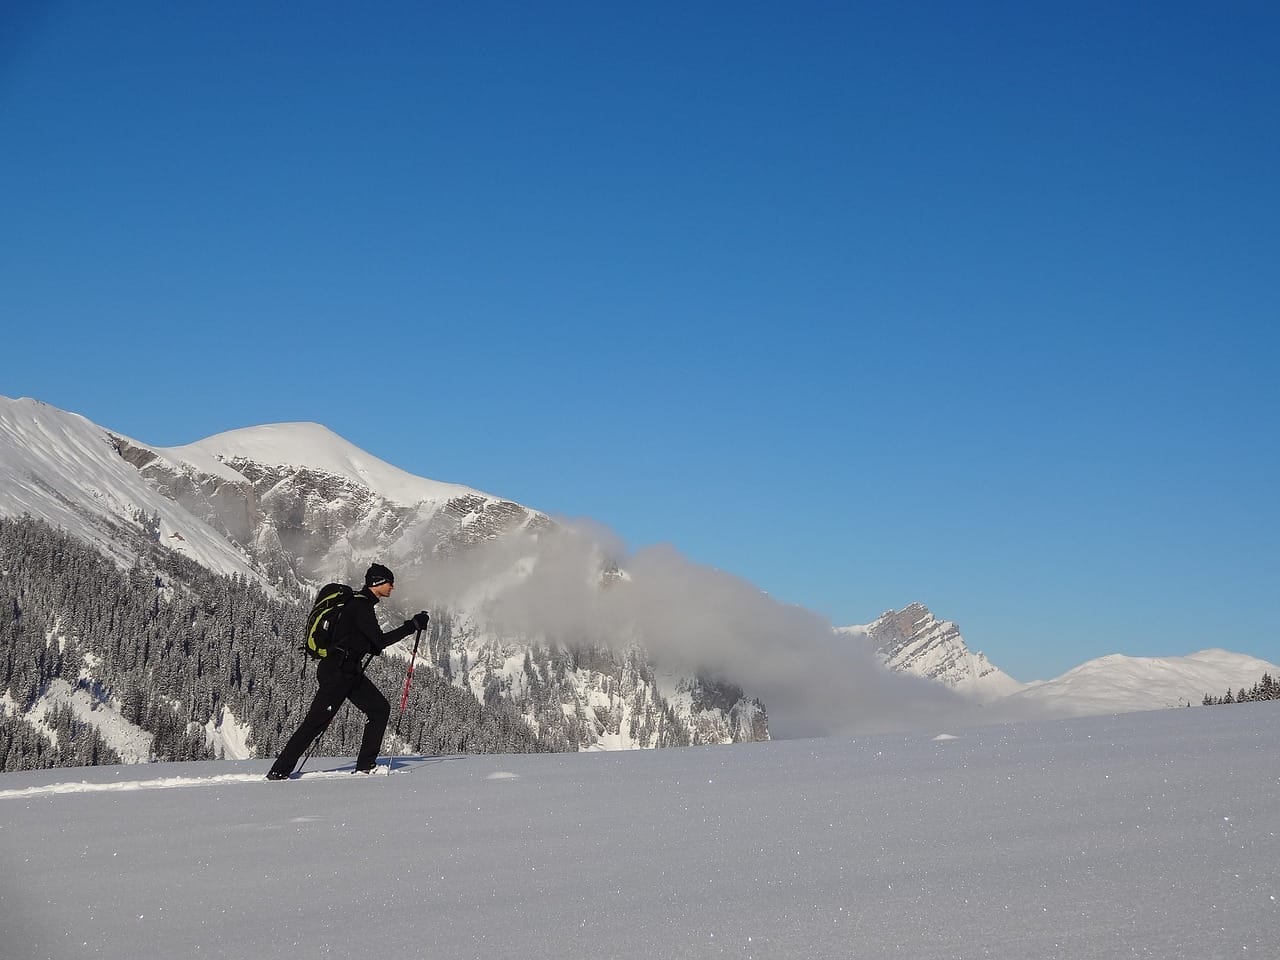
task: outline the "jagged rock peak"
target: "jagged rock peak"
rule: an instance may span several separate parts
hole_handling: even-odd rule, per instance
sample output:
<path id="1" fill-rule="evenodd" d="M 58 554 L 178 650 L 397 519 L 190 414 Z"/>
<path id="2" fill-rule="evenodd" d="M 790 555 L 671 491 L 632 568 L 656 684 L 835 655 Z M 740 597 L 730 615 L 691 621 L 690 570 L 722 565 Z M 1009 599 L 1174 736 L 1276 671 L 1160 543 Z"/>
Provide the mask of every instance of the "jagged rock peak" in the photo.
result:
<path id="1" fill-rule="evenodd" d="M 959 634 L 958 627 L 951 621 L 939 621 L 924 604 L 917 601 L 909 604 L 900 611 L 888 610 L 871 625 L 871 629 L 876 630 L 879 634 L 905 640 L 936 627 L 948 634 Z"/>
<path id="2" fill-rule="evenodd" d="M 913 602 L 900 610 L 888 610 L 872 623 L 864 627 L 844 628 L 843 633 L 863 636 L 871 643 L 876 653 L 890 669 L 934 679 L 953 687 L 1003 693 L 1017 688 L 1019 684 L 993 664 L 982 653 L 969 650 L 956 622 L 937 619 L 923 603 Z"/>

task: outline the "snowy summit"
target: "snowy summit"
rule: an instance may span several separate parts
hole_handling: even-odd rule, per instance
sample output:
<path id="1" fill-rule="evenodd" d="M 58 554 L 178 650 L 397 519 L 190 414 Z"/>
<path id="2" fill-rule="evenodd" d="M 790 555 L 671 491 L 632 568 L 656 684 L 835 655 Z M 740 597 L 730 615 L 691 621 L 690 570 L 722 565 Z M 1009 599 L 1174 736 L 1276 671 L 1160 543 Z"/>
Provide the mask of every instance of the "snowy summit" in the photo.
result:
<path id="1" fill-rule="evenodd" d="M 462 485 L 445 483 L 413 475 L 362 450 L 321 424 L 310 422 L 290 422 L 243 428 L 221 433 L 188 445 L 170 448 L 157 448 L 159 452 L 177 461 L 207 467 L 210 463 L 233 464 L 238 460 L 273 466 L 303 467 L 346 479 L 376 491 L 389 500 L 408 506 L 427 501 L 445 501 L 460 497 L 489 495 Z"/>

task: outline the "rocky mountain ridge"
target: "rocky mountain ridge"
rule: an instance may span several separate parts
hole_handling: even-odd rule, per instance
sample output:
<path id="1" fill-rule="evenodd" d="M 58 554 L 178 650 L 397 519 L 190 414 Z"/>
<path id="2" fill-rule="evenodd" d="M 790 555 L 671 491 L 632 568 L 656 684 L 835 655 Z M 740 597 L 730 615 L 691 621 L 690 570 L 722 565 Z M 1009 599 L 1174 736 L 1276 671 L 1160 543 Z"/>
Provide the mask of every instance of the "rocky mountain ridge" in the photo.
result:
<path id="1" fill-rule="evenodd" d="M 927 607 L 917 601 L 898 611 L 889 610 L 870 624 L 838 628 L 838 632 L 852 638 L 859 638 L 872 645 L 877 655 L 889 669 L 925 677 L 983 700 L 995 699 L 1020 689 L 1022 685 L 989 661 L 983 653 L 971 651 L 954 622 L 937 619 Z"/>

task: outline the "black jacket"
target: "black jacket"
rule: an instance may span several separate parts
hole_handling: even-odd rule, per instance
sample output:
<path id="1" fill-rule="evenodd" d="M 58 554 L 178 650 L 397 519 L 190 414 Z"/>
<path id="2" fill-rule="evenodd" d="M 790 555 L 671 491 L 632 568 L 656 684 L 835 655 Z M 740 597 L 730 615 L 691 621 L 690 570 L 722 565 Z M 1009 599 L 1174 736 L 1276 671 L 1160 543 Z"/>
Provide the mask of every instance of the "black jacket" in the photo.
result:
<path id="1" fill-rule="evenodd" d="M 380 627 L 375 610 L 378 600 L 367 587 L 354 593 L 352 597 L 344 606 L 334 630 L 334 645 L 352 657 L 362 658 L 369 654 L 376 654 L 414 632 L 413 621 L 407 621 L 401 626 L 384 633 Z"/>

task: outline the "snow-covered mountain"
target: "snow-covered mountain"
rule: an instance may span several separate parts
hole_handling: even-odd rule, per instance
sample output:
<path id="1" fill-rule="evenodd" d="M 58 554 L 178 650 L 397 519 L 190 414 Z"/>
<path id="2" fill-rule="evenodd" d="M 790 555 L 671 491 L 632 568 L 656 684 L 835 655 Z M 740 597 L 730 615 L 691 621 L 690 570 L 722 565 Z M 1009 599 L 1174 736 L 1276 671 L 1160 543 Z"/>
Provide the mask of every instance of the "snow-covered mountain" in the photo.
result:
<path id="1" fill-rule="evenodd" d="M 916 602 L 898 611 L 890 610 L 870 624 L 838 628 L 836 632 L 854 642 L 870 644 L 883 662 L 891 669 L 931 679 L 989 705 L 1030 705 L 1063 717 L 1136 711 L 1200 704 L 1205 694 L 1220 695 L 1256 684 L 1265 673 L 1280 677 L 1280 666 L 1251 656 L 1215 649 L 1180 657 L 1143 658 L 1111 655 L 1091 660 L 1052 680 L 1021 683 L 999 669 L 980 652 L 971 651 L 954 622 L 938 620 L 923 604 Z"/>
<path id="2" fill-rule="evenodd" d="M 0 515 L 39 517 L 85 540 L 125 568 L 136 559 L 144 542 L 160 542 L 217 573 L 241 574 L 284 596 L 297 596 L 330 579 L 357 582 L 371 559 L 392 565 L 403 585 L 399 598 L 446 611 L 427 656 L 453 684 L 470 690 L 485 703 L 503 697 L 515 703 L 535 732 L 567 749 L 626 748 L 768 739 L 764 706 L 731 684 L 666 669 L 628 639 L 611 636 L 563 637 L 497 625 L 491 612 L 538 569 L 547 541 L 571 535 L 542 512 L 468 487 L 417 477 L 366 453 L 318 423 L 277 424 L 230 431 L 183 447 L 156 448 L 35 400 L 0 398 Z M 582 575 L 604 590 L 627 580 L 607 556 L 587 555 Z"/>
<path id="3" fill-rule="evenodd" d="M 856 641 L 860 640 L 871 644 L 877 655 L 890 669 L 931 679 L 982 700 L 993 700 L 1020 689 L 1022 685 L 990 662 L 983 653 L 970 651 L 955 622 L 938 620 L 924 604 L 915 602 L 899 611 L 888 610 L 871 624 L 838 628 L 837 632 Z"/>
<path id="4" fill-rule="evenodd" d="M 211 572 L 243 577 L 278 602 L 304 596 L 321 581 L 357 581 L 372 558 L 392 564 L 401 583 L 395 599 L 438 614 L 423 652 L 441 678 L 487 705 L 509 704 L 542 742 L 564 749 L 610 749 L 766 739 L 770 724 L 762 703 L 743 687 L 804 701 L 807 714 L 844 718 L 825 729 L 848 729 L 848 703 L 898 705 L 912 689 L 889 688 L 862 665 L 877 656 L 892 672 L 927 677 L 949 691 L 935 706 L 942 711 L 955 691 L 973 701 L 1081 714 L 1174 705 L 1254 684 L 1273 665 L 1223 652 L 1196 655 L 1190 663 L 1104 658 L 1047 683 L 1021 685 L 967 645 L 957 626 L 917 603 L 837 634 L 863 652 L 852 660 L 822 658 L 831 627 L 763 603 L 752 587 L 659 560 L 641 593 L 640 555 L 622 570 L 598 543 L 528 507 L 469 487 L 414 476 L 366 453 L 317 423 L 278 424 L 233 431 L 182 447 L 153 447 L 37 401 L 0 399 L 0 516 L 39 518 L 65 530 L 127 569 L 158 543 Z M 31 680 L 24 699 L 29 720 L 49 735 L 72 716 L 111 730 L 110 745 L 126 758 L 145 753 L 146 731 L 129 729 L 112 691 L 99 688 L 101 653 L 89 648 L 79 672 L 64 665 L 69 686 Z M 207 741 L 225 756 L 244 756 L 253 742 L 252 699 L 241 689 L 237 703 L 222 702 L 212 690 L 198 711 Z M 0 709 L 12 716 L 17 702 L 0 690 Z M 810 630 L 818 643 L 779 644 Z M 384 607 L 388 622 L 410 610 Z M 799 682 L 811 672 L 819 690 Z M 48 643 L 60 628 L 55 614 Z"/>
<path id="5" fill-rule="evenodd" d="M 532 532 L 551 524 L 545 515 L 468 487 L 416 477 L 366 453 L 318 423 L 288 423 L 233 430 L 181 448 L 152 448 L 114 433 L 109 437 L 120 458 L 135 467 L 148 486 L 219 532 L 271 580 L 289 582 L 331 579 L 334 568 L 353 571 L 375 555 L 390 563 L 418 561 L 423 546 L 438 554 L 517 530 Z"/>
<path id="6" fill-rule="evenodd" d="M 1215 696 L 1252 687 L 1265 674 L 1280 678 L 1280 666 L 1258 658 L 1220 649 L 1208 649 L 1191 655 L 1153 658 L 1110 655 L 1088 661 L 1052 680 L 1032 682 L 1009 696 L 1009 702 L 1033 702 L 1053 708 L 1055 713 L 1081 715 L 1157 709 L 1201 704 L 1206 693 Z"/>

